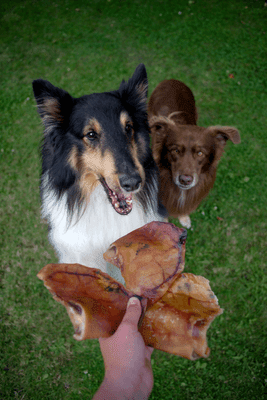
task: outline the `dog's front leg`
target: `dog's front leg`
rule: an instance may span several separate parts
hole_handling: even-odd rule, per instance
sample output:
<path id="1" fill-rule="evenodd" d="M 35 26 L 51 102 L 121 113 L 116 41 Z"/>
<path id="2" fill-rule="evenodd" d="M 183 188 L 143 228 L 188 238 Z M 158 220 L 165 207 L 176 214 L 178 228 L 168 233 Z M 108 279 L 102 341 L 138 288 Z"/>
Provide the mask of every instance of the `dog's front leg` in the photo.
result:
<path id="1" fill-rule="evenodd" d="M 179 221 L 183 227 L 187 228 L 187 229 L 191 228 L 191 220 L 189 216 L 190 215 L 183 215 L 178 217 Z"/>

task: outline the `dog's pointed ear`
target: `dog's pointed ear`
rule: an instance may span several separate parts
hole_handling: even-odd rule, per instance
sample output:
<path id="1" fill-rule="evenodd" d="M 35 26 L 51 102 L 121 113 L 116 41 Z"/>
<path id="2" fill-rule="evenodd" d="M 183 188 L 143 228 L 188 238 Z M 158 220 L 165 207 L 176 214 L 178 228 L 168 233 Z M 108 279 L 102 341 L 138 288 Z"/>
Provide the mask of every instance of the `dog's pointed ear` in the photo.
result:
<path id="1" fill-rule="evenodd" d="M 144 64 L 139 64 L 136 69 L 133 75 L 132 79 L 135 81 L 136 81 L 136 90 L 139 96 L 141 102 L 145 103 L 145 105 L 147 101 L 148 89 L 148 82 L 146 69 Z"/>
<path id="2" fill-rule="evenodd" d="M 212 126 L 207 129 L 211 132 L 212 136 L 215 136 L 219 143 L 224 146 L 226 144 L 227 140 L 231 140 L 234 144 L 239 144 L 241 141 L 239 132 L 236 128 L 232 127 L 224 126 Z"/>
<path id="3" fill-rule="evenodd" d="M 45 126 L 46 130 L 48 130 L 52 127 L 56 127 L 61 126 L 68 123 L 71 112 L 73 105 L 74 99 L 65 91 L 52 85 L 50 82 L 42 79 L 38 79 L 33 81 L 32 85 L 34 94 L 37 104 L 39 114 L 42 119 Z"/>
<path id="4" fill-rule="evenodd" d="M 119 88 L 119 92 L 122 98 L 126 100 L 129 104 L 137 106 L 135 104 L 137 101 L 142 108 L 142 109 L 146 111 L 147 105 L 146 107 L 148 88 L 148 82 L 146 70 L 144 64 L 139 64 L 136 69 L 132 77 L 127 81 L 129 82 L 122 81 Z"/>

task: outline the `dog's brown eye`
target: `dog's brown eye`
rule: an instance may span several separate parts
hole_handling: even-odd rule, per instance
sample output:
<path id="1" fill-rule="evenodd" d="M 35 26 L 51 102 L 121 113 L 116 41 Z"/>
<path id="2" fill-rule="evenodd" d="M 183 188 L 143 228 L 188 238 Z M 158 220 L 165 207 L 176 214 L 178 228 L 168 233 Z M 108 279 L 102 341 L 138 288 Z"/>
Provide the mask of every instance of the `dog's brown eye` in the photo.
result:
<path id="1" fill-rule="evenodd" d="M 96 139 L 97 137 L 97 133 L 94 131 L 89 131 L 86 135 L 87 138 L 92 141 Z"/>
<path id="2" fill-rule="evenodd" d="M 132 125 L 129 123 L 128 122 L 125 126 L 125 132 L 130 135 L 131 133 L 132 135 L 133 130 Z"/>

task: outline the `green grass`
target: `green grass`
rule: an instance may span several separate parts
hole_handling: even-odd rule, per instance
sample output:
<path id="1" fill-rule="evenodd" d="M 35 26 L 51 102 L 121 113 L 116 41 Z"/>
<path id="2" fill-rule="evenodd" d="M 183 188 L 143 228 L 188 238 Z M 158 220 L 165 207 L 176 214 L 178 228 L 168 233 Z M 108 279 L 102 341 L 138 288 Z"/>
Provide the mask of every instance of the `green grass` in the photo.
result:
<path id="1" fill-rule="evenodd" d="M 189 230 L 185 270 L 208 277 L 225 313 L 216 319 L 207 335 L 212 354 L 207 359 L 193 362 L 155 350 L 152 359 L 155 383 L 151 399 L 263 399 L 266 394 L 267 332 L 266 292 L 267 220 L 266 150 L 267 70 L 266 58 L 267 40 L 267 11 L 263 0 L 243 1 L 203 0 L 187 1 L 131 0 L 89 1 L 59 0 L 54 2 L 2 0 L 0 25 L 1 39 L 1 87 L 0 98 L 1 116 L 0 151 L 1 234 L 0 333 L 0 399 L 79 399 L 92 397 L 102 379 L 104 371 L 98 341 L 76 342 L 72 337 L 73 329 L 64 309 L 54 301 L 36 275 L 42 266 L 57 259 L 47 239 L 47 226 L 40 220 L 39 179 L 40 167 L 39 150 L 42 128 L 36 109 L 31 87 L 32 80 L 41 77 L 67 90 L 74 96 L 117 88 L 121 80 L 130 77 L 139 61 L 147 66 L 150 93 L 161 80 L 174 77 L 185 82 L 194 92 L 199 113 L 199 124 L 205 126 L 220 124 L 237 126 L 241 133 L 242 143 L 238 145 L 229 144 L 219 166 L 216 183 L 209 196 L 192 216 L 193 230 Z"/>

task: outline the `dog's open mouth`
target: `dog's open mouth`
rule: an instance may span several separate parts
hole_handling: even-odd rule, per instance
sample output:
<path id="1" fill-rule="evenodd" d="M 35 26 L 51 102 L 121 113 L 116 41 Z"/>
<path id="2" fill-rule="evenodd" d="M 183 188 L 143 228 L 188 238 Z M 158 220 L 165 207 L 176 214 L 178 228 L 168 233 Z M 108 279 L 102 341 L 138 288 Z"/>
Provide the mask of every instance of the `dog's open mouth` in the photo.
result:
<path id="1" fill-rule="evenodd" d="M 105 190 L 110 201 L 114 209 L 118 214 L 122 215 L 126 215 L 130 213 L 132 209 L 132 193 L 127 196 L 125 196 L 120 190 L 116 191 L 112 190 L 107 184 L 104 178 L 103 177 L 100 181 Z"/>

